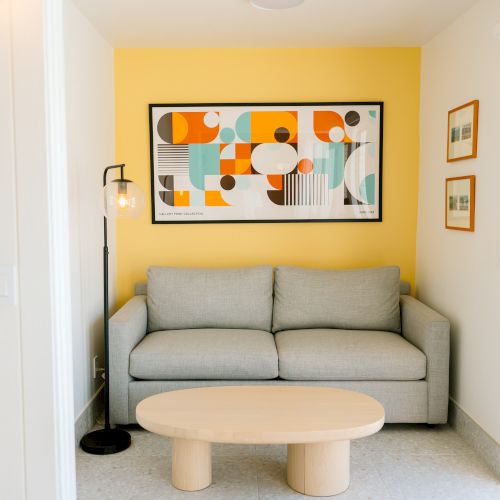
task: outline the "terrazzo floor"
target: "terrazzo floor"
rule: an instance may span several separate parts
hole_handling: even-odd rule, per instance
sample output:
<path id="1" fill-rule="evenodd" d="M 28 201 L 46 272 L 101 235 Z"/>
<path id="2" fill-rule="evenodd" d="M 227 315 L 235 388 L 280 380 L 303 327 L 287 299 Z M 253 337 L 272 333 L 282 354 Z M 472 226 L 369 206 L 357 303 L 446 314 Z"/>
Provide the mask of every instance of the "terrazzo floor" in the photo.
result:
<path id="1" fill-rule="evenodd" d="M 129 449 L 116 455 L 104 456 L 89 455 L 78 449 L 77 454 L 78 500 L 201 500 L 284 500 L 309 498 L 290 490 L 286 483 L 286 445 L 213 445 L 213 485 L 199 492 L 188 493 L 177 490 L 170 484 L 170 440 L 137 428 L 130 429 L 133 443 Z M 387 424 L 378 434 L 351 443 L 351 484 L 347 491 L 332 498 L 343 500 L 351 499 L 410 500 L 447 499 L 460 500 L 500 500 L 500 482 L 469 446 L 449 426 L 438 426 L 432 429 L 419 425 Z"/>

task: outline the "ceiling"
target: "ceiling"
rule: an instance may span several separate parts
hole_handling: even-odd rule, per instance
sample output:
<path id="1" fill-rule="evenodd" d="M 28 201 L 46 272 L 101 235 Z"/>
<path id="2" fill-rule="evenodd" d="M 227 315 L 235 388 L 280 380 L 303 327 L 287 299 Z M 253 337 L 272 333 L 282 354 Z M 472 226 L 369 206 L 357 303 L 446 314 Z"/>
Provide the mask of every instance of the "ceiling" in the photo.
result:
<path id="1" fill-rule="evenodd" d="M 478 0 L 305 0 L 304 4 L 288 10 L 268 11 L 253 8 L 247 0 L 73 0 L 102 35 L 115 47 L 317 47 L 340 46 L 421 46 L 474 4 Z"/>

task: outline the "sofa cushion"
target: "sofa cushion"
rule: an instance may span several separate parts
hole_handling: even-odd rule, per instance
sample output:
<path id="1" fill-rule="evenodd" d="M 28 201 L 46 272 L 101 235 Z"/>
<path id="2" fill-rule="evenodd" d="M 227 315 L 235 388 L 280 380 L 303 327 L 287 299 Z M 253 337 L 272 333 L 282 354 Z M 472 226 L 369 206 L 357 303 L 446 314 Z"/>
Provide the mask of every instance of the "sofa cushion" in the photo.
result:
<path id="1" fill-rule="evenodd" d="M 315 330 L 295 330 L 278 332 L 275 337 L 279 358 L 279 377 L 290 380 L 420 380 L 426 377 L 426 357 L 422 352 L 399 335 L 391 332 L 350 330 L 313 329 Z"/>
<path id="2" fill-rule="evenodd" d="M 197 329 L 195 330 L 160 331 L 148 334 L 133 350 L 130 355 L 130 375 L 138 379 L 153 380 L 184 380 L 235 379 L 239 380 L 258 379 L 272 379 L 278 377 L 278 359 L 273 335 L 269 332 L 254 330 L 220 329 Z"/>
<path id="3" fill-rule="evenodd" d="M 400 288 L 399 267 L 388 267 L 368 269 L 344 270 L 330 270 L 308 269 L 283 266 L 276 269 L 274 293 L 273 331 L 307 328 L 328 328 L 393 331 L 400 332 L 401 325 L 399 304 Z"/>
<path id="4" fill-rule="evenodd" d="M 148 331 L 189 329 L 196 328 L 238 328 L 270 331 L 272 312 L 273 271 L 271 266 L 260 266 L 245 268 L 209 269 L 161 267 L 149 267 L 148 272 L 147 299 L 148 313 Z"/>

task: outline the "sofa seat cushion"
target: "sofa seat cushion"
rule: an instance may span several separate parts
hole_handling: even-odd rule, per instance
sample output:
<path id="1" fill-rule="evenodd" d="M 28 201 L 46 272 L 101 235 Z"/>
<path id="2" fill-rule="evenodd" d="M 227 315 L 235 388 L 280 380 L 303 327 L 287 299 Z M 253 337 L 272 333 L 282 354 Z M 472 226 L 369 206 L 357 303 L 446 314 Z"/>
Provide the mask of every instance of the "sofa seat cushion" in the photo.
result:
<path id="1" fill-rule="evenodd" d="M 375 331 L 320 329 L 284 331 L 277 333 L 275 337 L 279 358 L 279 376 L 284 379 L 293 380 L 420 380 L 426 377 L 426 357 L 421 351 L 404 339 L 401 335 L 390 332 Z"/>
<path id="2" fill-rule="evenodd" d="M 180 330 L 160 331 L 148 334 L 133 350 L 130 355 L 130 375 L 138 379 L 151 380 L 199 380 L 222 379 L 230 380 L 273 379 L 278 376 L 278 359 L 273 335 L 268 332 L 256 330 L 218 329 L 192 329 L 190 330 Z"/>

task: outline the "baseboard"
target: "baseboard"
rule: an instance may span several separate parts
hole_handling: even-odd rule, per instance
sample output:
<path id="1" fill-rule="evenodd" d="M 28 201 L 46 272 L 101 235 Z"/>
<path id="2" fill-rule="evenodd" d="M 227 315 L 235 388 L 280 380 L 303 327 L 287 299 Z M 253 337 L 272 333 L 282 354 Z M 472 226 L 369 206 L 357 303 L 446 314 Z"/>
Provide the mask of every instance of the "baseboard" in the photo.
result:
<path id="1" fill-rule="evenodd" d="M 81 439 L 95 424 L 98 418 L 104 410 L 104 384 L 102 384 L 91 399 L 84 408 L 76 419 L 75 422 L 75 436 L 76 446 L 78 446 Z"/>
<path id="2" fill-rule="evenodd" d="M 456 431 L 483 459 L 498 477 L 500 477 L 500 445 L 471 417 L 450 397 L 449 414 L 449 423 Z"/>

